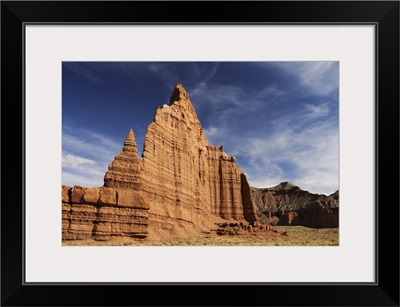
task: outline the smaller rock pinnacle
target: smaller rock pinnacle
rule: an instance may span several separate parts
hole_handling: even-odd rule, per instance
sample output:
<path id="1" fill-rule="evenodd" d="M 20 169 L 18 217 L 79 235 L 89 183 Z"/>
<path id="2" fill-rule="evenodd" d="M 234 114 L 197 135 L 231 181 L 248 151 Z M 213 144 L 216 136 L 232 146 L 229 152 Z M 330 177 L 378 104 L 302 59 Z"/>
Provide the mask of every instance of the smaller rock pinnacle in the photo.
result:
<path id="1" fill-rule="evenodd" d="M 134 133 L 132 129 L 131 128 L 127 135 L 124 143 L 123 152 L 133 152 L 137 154 L 137 145 L 135 141 L 135 137 Z"/>
<path id="2" fill-rule="evenodd" d="M 126 137 L 124 144 L 125 146 L 128 142 L 129 145 L 131 145 L 135 143 L 135 137 L 134 133 L 132 129 L 130 129 Z"/>

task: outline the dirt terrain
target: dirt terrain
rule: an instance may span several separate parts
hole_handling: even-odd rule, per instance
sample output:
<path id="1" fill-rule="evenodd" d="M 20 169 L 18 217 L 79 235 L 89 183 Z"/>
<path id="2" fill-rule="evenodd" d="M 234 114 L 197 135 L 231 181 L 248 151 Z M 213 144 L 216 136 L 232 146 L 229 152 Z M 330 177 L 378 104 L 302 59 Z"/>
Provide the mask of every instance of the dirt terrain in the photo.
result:
<path id="1" fill-rule="evenodd" d="M 119 237 L 107 242 L 88 240 L 67 240 L 63 241 L 63 245 L 72 246 L 159 246 L 339 246 L 339 232 L 338 228 L 329 228 L 317 229 L 300 226 L 274 226 L 273 228 L 276 232 L 272 231 L 262 232 L 250 232 L 238 235 L 219 235 L 214 231 L 209 232 L 195 238 L 187 239 L 181 239 L 158 241 L 136 240 L 124 237 Z"/>

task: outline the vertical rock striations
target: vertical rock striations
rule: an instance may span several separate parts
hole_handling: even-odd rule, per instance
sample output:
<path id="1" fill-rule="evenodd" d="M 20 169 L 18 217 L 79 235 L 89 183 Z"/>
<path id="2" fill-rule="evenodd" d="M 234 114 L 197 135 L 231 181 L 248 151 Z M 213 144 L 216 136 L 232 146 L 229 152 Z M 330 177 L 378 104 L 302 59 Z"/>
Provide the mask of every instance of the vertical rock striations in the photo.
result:
<path id="1" fill-rule="evenodd" d="M 142 190 L 147 196 L 150 202 L 149 219 L 164 228 L 173 229 L 177 224 L 182 228 L 186 226 L 198 228 L 203 225 L 208 227 L 214 216 L 227 219 L 255 221 L 256 217 L 248 183 L 239 167 L 235 163 L 235 159 L 224 153 L 222 146 L 218 147 L 209 145 L 190 99 L 183 87 L 179 83 L 173 91 L 169 104 L 157 109 L 154 120 L 148 127 L 144 143 L 144 149 L 141 161 L 141 184 Z"/>

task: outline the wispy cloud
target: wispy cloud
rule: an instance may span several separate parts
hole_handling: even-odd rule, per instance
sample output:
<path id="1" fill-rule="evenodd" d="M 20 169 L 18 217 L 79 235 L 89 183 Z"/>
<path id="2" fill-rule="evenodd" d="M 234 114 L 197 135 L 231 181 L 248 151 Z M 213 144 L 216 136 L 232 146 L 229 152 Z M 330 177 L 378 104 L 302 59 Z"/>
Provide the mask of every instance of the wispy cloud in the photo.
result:
<path id="1" fill-rule="evenodd" d="M 273 186 L 283 181 L 290 181 L 309 191 L 330 194 L 338 187 L 338 130 L 335 123 L 321 122 L 312 127 L 301 129 L 300 130 L 288 127 L 282 131 L 274 130 L 270 134 L 265 136 L 255 135 L 254 137 L 246 139 L 239 138 L 235 141 L 233 154 L 241 156 L 244 161 L 248 161 L 242 167 L 246 173 L 252 185 L 259 187 L 268 187 Z"/>
<path id="2" fill-rule="evenodd" d="M 317 118 L 324 117 L 328 115 L 330 111 L 328 103 L 323 103 L 319 104 L 304 104 L 306 115 L 307 117 L 312 118 Z"/>
<path id="3" fill-rule="evenodd" d="M 219 128 L 227 128 L 224 124 L 233 122 L 236 116 L 243 118 L 244 113 L 249 115 L 254 112 L 258 113 L 261 109 L 263 113 L 268 106 L 274 103 L 278 103 L 285 96 L 284 92 L 273 85 L 268 85 L 256 92 L 243 87 L 231 85 L 225 85 L 209 83 L 202 83 L 195 88 L 189 91 L 191 100 L 194 105 L 196 110 L 200 112 L 205 111 L 211 122 L 218 123 Z"/>
<path id="4" fill-rule="evenodd" d="M 311 94 L 317 95 L 326 96 L 338 89 L 339 79 L 339 66 L 338 62 L 326 61 L 328 62 L 298 62 L 276 63 L 277 66 L 283 70 L 288 74 L 298 79 L 299 83 L 305 88 L 309 90 Z"/>
<path id="5" fill-rule="evenodd" d="M 66 125 L 64 125 L 62 139 L 63 145 L 62 168 L 62 180 L 63 184 L 72 185 L 79 184 L 87 186 L 101 186 L 103 183 L 103 178 L 108 168 L 108 164 L 112 162 L 115 155 L 116 155 L 122 150 L 122 143 L 120 144 L 106 136 L 86 129 L 81 129 Z"/>
<path id="6" fill-rule="evenodd" d="M 289 113 L 271 121 L 272 125 L 267 128 L 261 126 L 251 129 L 251 133 L 244 133 L 235 129 L 235 122 L 220 121 L 218 125 L 211 126 L 205 129 L 205 134 L 212 145 L 224 144 L 228 154 L 236 156 L 240 167 L 244 170 L 253 186 L 260 187 L 268 187 L 273 186 L 283 181 L 290 181 L 312 192 L 329 194 L 338 188 L 338 169 L 339 165 L 338 136 L 338 122 L 336 117 L 327 117 L 330 111 L 326 103 L 319 104 L 305 104 L 296 112 Z M 252 121 L 257 115 L 253 113 L 253 117 L 248 118 L 242 117 L 243 121 Z"/>
<path id="7" fill-rule="evenodd" d="M 210 68 L 205 70 L 201 69 L 202 66 L 201 66 L 197 64 L 195 67 L 195 69 L 197 73 L 201 79 L 200 83 L 206 83 L 210 81 L 214 76 L 217 72 L 220 66 L 220 64 L 218 63 L 213 63 L 213 64 Z"/>
<path id="8" fill-rule="evenodd" d="M 210 85 L 204 82 L 199 84 L 196 88 L 190 91 L 190 96 L 192 100 L 196 100 L 202 104 L 208 104 L 207 107 L 220 105 L 228 106 L 227 105 L 239 106 L 239 107 L 243 105 L 243 101 L 246 96 L 246 94 L 243 89 L 230 85 Z"/>
<path id="9" fill-rule="evenodd" d="M 102 177 L 87 173 L 82 171 L 83 172 L 78 172 L 68 169 L 64 169 L 63 167 L 62 174 L 62 184 L 71 186 L 78 185 L 88 187 L 98 187 L 103 185 Z"/>
<path id="10" fill-rule="evenodd" d="M 107 157 L 111 155 L 122 148 L 121 145 L 111 138 L 101 134 L 85 129 L 74 127 L 67 124 L 63 124 L 63 133 L 62 138 L 63 148 L 67 149 L 70 153 L 76 153 L 79 155 L 89 157 L 94 156 L 98 158 L 103 158 Z"/>
<path id="11" fill-rule="evenodd" d="M 337 89 L 339 80 L 338 72 L 338 63 L 334 62 L 313 62 L 305 64 L 299 66 L 299 73 L 302 84 L 312 89 L 312 91 L 321 95 L 325 96 L 329 94 L 333 91 Z"/>
<path id="12" fill-rule="evenodd" d="M 79 169 L 83 168 L 83 167 L 91 165 L 95 165 L 97 163 L 93 160 L 92 160 L 78 156 L 62 152 L 62 166 L 66 168 Z"/>

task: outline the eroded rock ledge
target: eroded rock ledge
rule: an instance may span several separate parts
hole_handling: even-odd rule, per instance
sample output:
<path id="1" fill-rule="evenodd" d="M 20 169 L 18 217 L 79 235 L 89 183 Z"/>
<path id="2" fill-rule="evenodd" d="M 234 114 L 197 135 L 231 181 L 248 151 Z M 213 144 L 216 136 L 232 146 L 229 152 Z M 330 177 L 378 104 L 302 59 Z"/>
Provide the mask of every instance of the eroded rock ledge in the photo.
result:
<path id="1" fill-rule="evenodd" d="M 86 239 L 107 240 L 117 236 L 126 236 L 138 239 L 146 238 L 148 234 L 148 214 L 149 204 L 141 192 L 126 189 L 124 190 L 104 187 L 100 188 L 87 188 L 79 186 L 62 186 L 62 199 L 63 239 Z"/>

